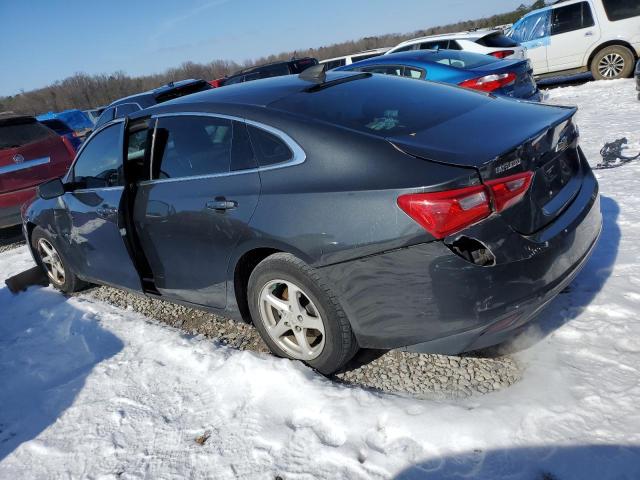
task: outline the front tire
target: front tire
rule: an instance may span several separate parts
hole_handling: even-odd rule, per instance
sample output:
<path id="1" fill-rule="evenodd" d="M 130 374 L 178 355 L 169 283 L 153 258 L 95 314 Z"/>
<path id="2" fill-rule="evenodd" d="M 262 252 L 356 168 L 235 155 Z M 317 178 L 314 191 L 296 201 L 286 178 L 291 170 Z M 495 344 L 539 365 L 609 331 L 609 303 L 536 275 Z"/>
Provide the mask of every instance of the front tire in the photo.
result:
<path id="1" fill-rule="evenodd" d="M 68 264 L 52 235 L 40 227 L 35 227 L 31 237 L 31 243 L 38 263 L 46 273 L 50 283 L 57 289 L 65 293 L 72 293 L 80 290 L 86 287 L 87 283 L 79 279 L 71 269 Z"/>
<path id="2" fill-rule="evenodd" d="M 628 78 L 632 76 L 635 62 L 634 54 L 627 48 L 619 45 L 615 45 L 606 47 L 596 53 L 591 62 L 590 69 L 595 80 L 610 80 L 624 78 Z"/>
<path id="3" fill-rule="evenodd" d="M 349 322 L 336 297 L 314 269 L 292 255 L 283 253 L 278 253 L 268 257 L 255 267 L 250 276 L 248 286 L 248 302 L 253 322 L 265 342 L 274 354 L 283 357 L 302 361 L 323 374 L 328 375 L 340 369 L 354 356 L 358 348 Z"/>

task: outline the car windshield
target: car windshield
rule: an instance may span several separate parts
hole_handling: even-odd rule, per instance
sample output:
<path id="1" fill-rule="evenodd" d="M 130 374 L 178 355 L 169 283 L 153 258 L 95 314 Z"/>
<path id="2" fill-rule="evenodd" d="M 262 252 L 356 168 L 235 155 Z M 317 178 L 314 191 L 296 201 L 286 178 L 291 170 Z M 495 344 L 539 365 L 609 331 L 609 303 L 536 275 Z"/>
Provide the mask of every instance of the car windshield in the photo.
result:
<path id="1" fill-rule="evenodd" d="M 399 77 L 384 75 L 373 75 L 352 81 L 337 83 L 326 88 L 304 91 L 278 100 L 268 105 L 273 108 L 316 119 L 367 133 L 388 136 L 414 133 L 428 128 L 450 117 L 459 115 L 473 108 L 479 100 L 477 94 L 461 90 L 456 92 L 456 101 L 451 103 L 451 94 L 454 87 L 426 82 L 412 81 Z"/>
<path id="2" fill-rule="evenodd" d="M 472 69 L 498 62 L 499 60 L 491 56 L 455 50 L 441 50 L 430 59 L 437 63 L 461 69 Z"/>

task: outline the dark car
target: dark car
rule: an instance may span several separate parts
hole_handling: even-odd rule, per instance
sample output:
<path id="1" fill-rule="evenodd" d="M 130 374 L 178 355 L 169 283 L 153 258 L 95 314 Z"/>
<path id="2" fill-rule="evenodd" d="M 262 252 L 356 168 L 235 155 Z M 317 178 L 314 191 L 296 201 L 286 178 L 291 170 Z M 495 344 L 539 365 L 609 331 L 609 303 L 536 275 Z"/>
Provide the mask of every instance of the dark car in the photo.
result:
<path id="1" fill-rule="evenodd" d="M 76 151 L 77 151 L 82 143 L 82 139 L 78 136 L 77 132 L 70 127 L 63 121 L 59 119 L 51 119 L 39 120 L 41 123 L 49 128 L 59 135 L 66 138 Z"/>
<path id="2" fill-rule="evenodd" d="M 386 349 L 410 346 L 413 350 L 454 354 L 499 343 L 519 329 L 570 282 L 589 257 L 601 229 L 598 184 L 578 144 L 578 131 L 573 122 L 575 109 L 510 100 L 441 84 L 366 73 L 320 73 L 315 69 L 298 76 L 287 76 L 216 89 L 162 104 L 100 127 L 84 145 L 67 177 L 40 187 L 40 197 L 24 213 L 24 233 L 38 263 L 44 266 L 54 286 L 69 293 L 87 282 L 109 284 L 253 322 L 274 354 L 302 360 L 325 374 L 340 369 L 359 347 Z"/>
<path id="3" fill-rule="evenodd" d="M 0 228 L 21 224 L 20 211 L 21 206 L 36 196 L 36 185 L 65 174 L 75 155 L 75 151 L 65 138 L 61 137 L 31 116 L 0 114 Z"/>
<path id="4" fill-rule="evenodd" d="M 500 59 L 484 54 L 454 50 L 417 50 L 379 56 L 336 69 L 336 71 L 356 71 L 387 74 L 421 80 L 439 81 L 477 90 L 510 97 L 540 102 L 540 94 L 533 76 L 533 72 L 528 60 L 508 59 Z"/>
<path id="5" fill-rule="evenodd" d="M 295 59 L 288 61 L 271 63 L 253 67 L 242 70 L 226 78 L 213 80 L 211 85 L 218 87 L 256 80 L 301 73 L 305 70 L 313 66 L 318 65 L 318 60 L 310 57 Z"/>
<path id="6" fill-rule="evenodd" d="M 95 124 L 96 128 L 114 119 L 121 118 L 145 108 L 180 97 L 207 90 L 214 88 L 205 80 L 188 79 L 183 81 L 171 82 L 156 89 L 123 98 L 113 102 L 104 108 L 100 116 Z"/>

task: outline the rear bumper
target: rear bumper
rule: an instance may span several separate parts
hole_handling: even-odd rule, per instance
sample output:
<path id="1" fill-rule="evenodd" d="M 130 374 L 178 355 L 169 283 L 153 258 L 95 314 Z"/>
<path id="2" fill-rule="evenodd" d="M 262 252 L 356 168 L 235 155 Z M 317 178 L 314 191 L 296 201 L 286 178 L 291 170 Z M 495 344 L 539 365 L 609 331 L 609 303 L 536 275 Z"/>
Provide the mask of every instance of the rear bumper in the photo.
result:
<path id="1" fill-rule="evenodd" d="M 477 266 L 452 253 L 444 242 L 425 243 L 319 269 L 336 293 L 349 317 L 360 347 L 385 349 L 412 346 L 411 350 L 436 353 L 455 354 L 500 343 L 530 320 L 576 276 L 589 257 L 596 243 L 602 226 L 597 182 L 590 172 L 585 178 L 581 191 L 568 209 L 548 227 L 532 236 L 523 236 L 511 230 L 500 216 L 495 216 L 461 233 L 483 241 L 496 256 L 496 265 L 489 267 Z"/>
<path id="2" fill-rule="evenodd" d="M 7 193 L 0 193 L 0 228 L 3 228 L 17 225 L 21 223 L 21 208 L 23 204 L 31 200 L 36 194 L 36 187 L 30 187 L 28 188 Z"/>

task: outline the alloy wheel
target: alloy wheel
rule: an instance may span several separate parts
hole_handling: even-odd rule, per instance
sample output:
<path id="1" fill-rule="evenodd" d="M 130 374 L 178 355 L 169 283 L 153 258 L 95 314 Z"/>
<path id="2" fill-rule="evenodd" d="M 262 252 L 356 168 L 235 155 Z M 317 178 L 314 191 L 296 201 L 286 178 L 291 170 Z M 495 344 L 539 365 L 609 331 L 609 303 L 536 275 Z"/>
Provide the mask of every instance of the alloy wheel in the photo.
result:
<path id="1" fill-rule="evenodd" d="M 321 354 L 325 344 L 325 326 L 317 308 L 301 287 L 289 281 L 277 279 L 269 282 L 262 288 L 259 299 L 260 314 L 267 332 L 271 339 L 285 352 L 293 358 L 307 361 L 315 359 Z"/>
<path id="2" fill-rule="evenodd" d="M 65 282 L 65 271 L 64 266 L 56 249 L 47 239 L 43 238 L 38 240 L 38 251 L 40 258 L 48 276 L 53 283 L 57 285 L 63 285 Z"/>
<path id="3" fill-rule="evenodd" d="M 605 78 L 615 78 L 621 75 L 624 69 L 625 65 L 625 60 L 621 54 L 615 53 L 609 53 L 603 56 L 598 65 L 598 70 L 601 75 Z"/>

